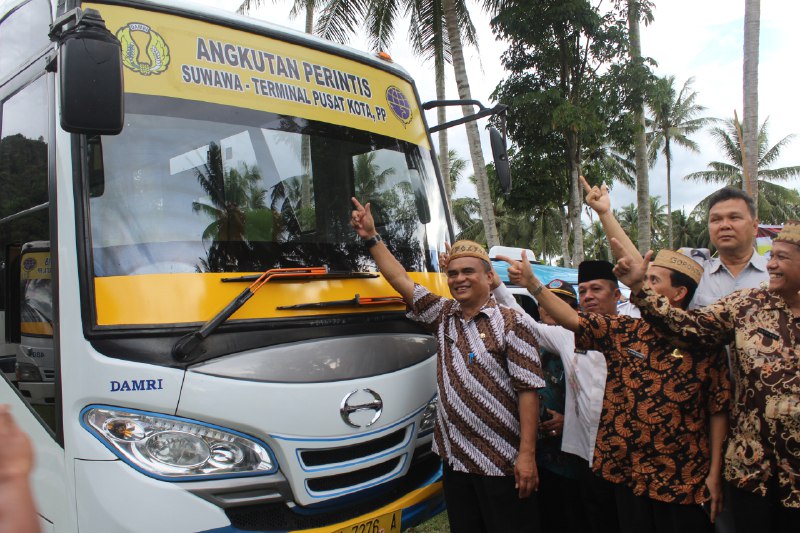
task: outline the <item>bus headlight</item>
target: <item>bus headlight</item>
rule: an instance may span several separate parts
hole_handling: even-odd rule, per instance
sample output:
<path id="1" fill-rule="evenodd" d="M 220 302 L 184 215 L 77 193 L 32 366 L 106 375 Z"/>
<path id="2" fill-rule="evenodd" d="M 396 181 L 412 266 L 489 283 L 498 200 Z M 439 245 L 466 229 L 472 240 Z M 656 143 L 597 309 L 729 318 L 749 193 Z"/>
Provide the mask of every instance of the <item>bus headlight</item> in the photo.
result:
<path id="1" fill-rule="evenodd" d="M 42 375 L 38 366 L 31 363 L 17 362 L 16 365 L 16 379 L 20 382 L 39 382 L 43 381 Z"/>
<path id="2" fill-rule="evenodd" d="M 438 394 L 428 403 L 423 413 L 418 434 L 418 436 L 423 436 L 433 431 L 436 421 L 436 417 L 438 401 Z"/>
<path id="3" fill-rule="evenodd" d="M 193 481 L 231 477 L 270 474 L 277 471 L 277 465 L 267 445 L 253 438 L 236 431 L 197 421 L 162 414 L 100 406 L 89 406 L 81 412 L 81 424 L 116 455 L 131 466 L 152 477 L 173 481 Z"/>

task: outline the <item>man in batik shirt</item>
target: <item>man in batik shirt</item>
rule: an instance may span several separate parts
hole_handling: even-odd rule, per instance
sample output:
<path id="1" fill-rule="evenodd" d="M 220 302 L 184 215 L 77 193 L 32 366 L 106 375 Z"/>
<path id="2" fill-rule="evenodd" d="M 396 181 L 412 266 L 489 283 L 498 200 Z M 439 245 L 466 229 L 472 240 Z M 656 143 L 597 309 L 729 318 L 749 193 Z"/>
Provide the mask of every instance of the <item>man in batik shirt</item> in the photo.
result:
<path id="1" fill-rule="evenodd" d="M 529 325 L 517 312 L 497 304 L 490 291 L 494 279 L 488 255 L 479 244 L 469 241 L 459 241 L 453 244 L 447 266 L 447 282 L 453 299 L 443 298 L 414 283 L 380 238 L 376 231 L 369 203 L 363 206 L 353 197 L 354 208 L 350 223 L 365 243 L 385 279 L 404 299 L 410 308 L 409 318 L 426 326 L 437 336 L 437 385 L 439 402 L 433 449 L 443 460 L 443 486 L 452 533 L 535 533 L 539 531 L 536 500 L 533 494 L 539 484 L 535 460 L 539 406 L 537 389 L 544 387 L 535 337 Z"/>
<path id="2" fill-rule="evenodd" d="M 509 278 L 537 296 L 540 305 L 562 326 L 576 332 L 576 347 L 601 351 L 605 356 L 609 367 L 593 467 L 600 476 L 614 484 L 621 532 L 626 533 L 668 533 L 712 532 L 714 527 L 700 505 L 709 499 L 709 490 L 715 491 L 717 502 L 721 493 L 722 444 L 727 427 L 730 388 L 725 353 L 720 350 L 680 350 L 642 319 L 619 315 L 576 312 L 541 285 L 523 255 L 523 262 L 510 261 Z M 702 274 L 702 268 L 691 259 L 676 252 L 662 251 L 648 274 L 650 284 L 674 306 L 687 306 Z"/>
<path id="3" fill-rule="evenodd" d="M 624 255 L 615 269 L 622 280 L 631 287 L 634 301 L 641 308 L 643 317 L 661 332 L 679 343 L 721 346 L 733 343 L 732 360 L 736 391 L 732 412 L 732 429 L 725 456 L 725 477 L 733 486 L 731 501 L 737 532 L 800 532 L 800 293 L 800 221 L 788 221 L 773 242 L 772 255 L 767 265 L 769 284 L 768 289 L 746 289 L 735 292 L 706 307 L 687 312 L 670 307 L 664 299 L 643 286 L 642 279 L 645 266 L 640 259 Z"/>

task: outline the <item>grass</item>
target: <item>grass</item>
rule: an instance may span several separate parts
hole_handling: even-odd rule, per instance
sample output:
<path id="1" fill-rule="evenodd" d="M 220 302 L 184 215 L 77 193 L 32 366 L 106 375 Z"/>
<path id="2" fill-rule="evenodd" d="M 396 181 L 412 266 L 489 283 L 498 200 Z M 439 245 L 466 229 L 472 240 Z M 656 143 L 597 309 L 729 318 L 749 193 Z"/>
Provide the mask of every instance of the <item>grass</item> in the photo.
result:
<path id="1" fill-rule="evenodd" d="M 430 520 L 414 528 L 407 529 L 407 533 L 449 533 L 450 530 L 446 512 L 442 512 Z"/>

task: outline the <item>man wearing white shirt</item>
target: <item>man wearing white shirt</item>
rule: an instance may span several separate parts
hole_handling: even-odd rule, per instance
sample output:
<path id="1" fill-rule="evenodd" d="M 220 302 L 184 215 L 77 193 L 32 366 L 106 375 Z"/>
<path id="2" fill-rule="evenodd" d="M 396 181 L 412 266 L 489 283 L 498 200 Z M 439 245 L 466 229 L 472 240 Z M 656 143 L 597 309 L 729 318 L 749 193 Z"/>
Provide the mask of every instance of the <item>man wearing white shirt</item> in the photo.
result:
<path id="1" fill-rule="evenodd" d="M 608 533 L 619 531 L 612 485 L 596 476 L 591 470 L 591 466 L 602 408 L 607 376 L 606 361 L 602 353 L 595 351 L 575 351 L 574 333 L 564 328 L 543 324 L 530 319 L 531 326 L 541 347 L 558 353 L 561 357 L 567 382 L 562 443 L 562 451 L 576 455 L 584 460 L 580 491 L 581 510 L 587 517 L 587 532 Z M 619 314 L 617 303 L 620 297 L 617 281 L 612 272 L 613 265 L 606 261 L 584 261 L 579 266 L 579 289 L 581 310 L 611 315 Z M 493 293 L 498 302 L 525 314 L 505 286 L 501 284 Z"/>

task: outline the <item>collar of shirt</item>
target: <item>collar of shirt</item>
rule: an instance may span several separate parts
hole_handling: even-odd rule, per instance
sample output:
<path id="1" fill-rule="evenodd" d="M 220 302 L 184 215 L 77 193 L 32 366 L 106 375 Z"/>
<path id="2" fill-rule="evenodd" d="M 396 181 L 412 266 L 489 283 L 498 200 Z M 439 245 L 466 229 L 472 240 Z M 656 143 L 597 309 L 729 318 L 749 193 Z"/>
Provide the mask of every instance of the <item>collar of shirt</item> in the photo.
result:
<path id="1" fill-rule="evenodd" d="M 498 305 L 493 295 L 490 294 L 489 298 L 479 311 L 478 314 L 483 314 L 491 319 L 498 310 L 499 312 Z M 456 315 L 463 319 L 462 310 L 459 302 L 453 299 L 453 304 L 447 314 L 451 316 Z"/>
<path id="2" fill-rule="evenodd" d="M 761 272 L 766 272 L 767 260 L 764 256 L 762 256 L 754 249 L 750 259 L 745 267 L 745 269 L 752 267 Z M 713 258 L 709 260 L 709 273 L 717 273 L 723 266 L 728 273 L 730 271 L 725 267 L 720 258 Z"/>
<path id="3" fill-rule="evenodd" d="M 761 309 L 767 309 L 778 310 L 788 314 L 789 317 L 793 317 L 789 307 L 783 297 L 766 289 L 757 289 L 764 294 L 764 298 L 760 303 Z M 796 320 L 800 317 L 795 317 Z"/>

